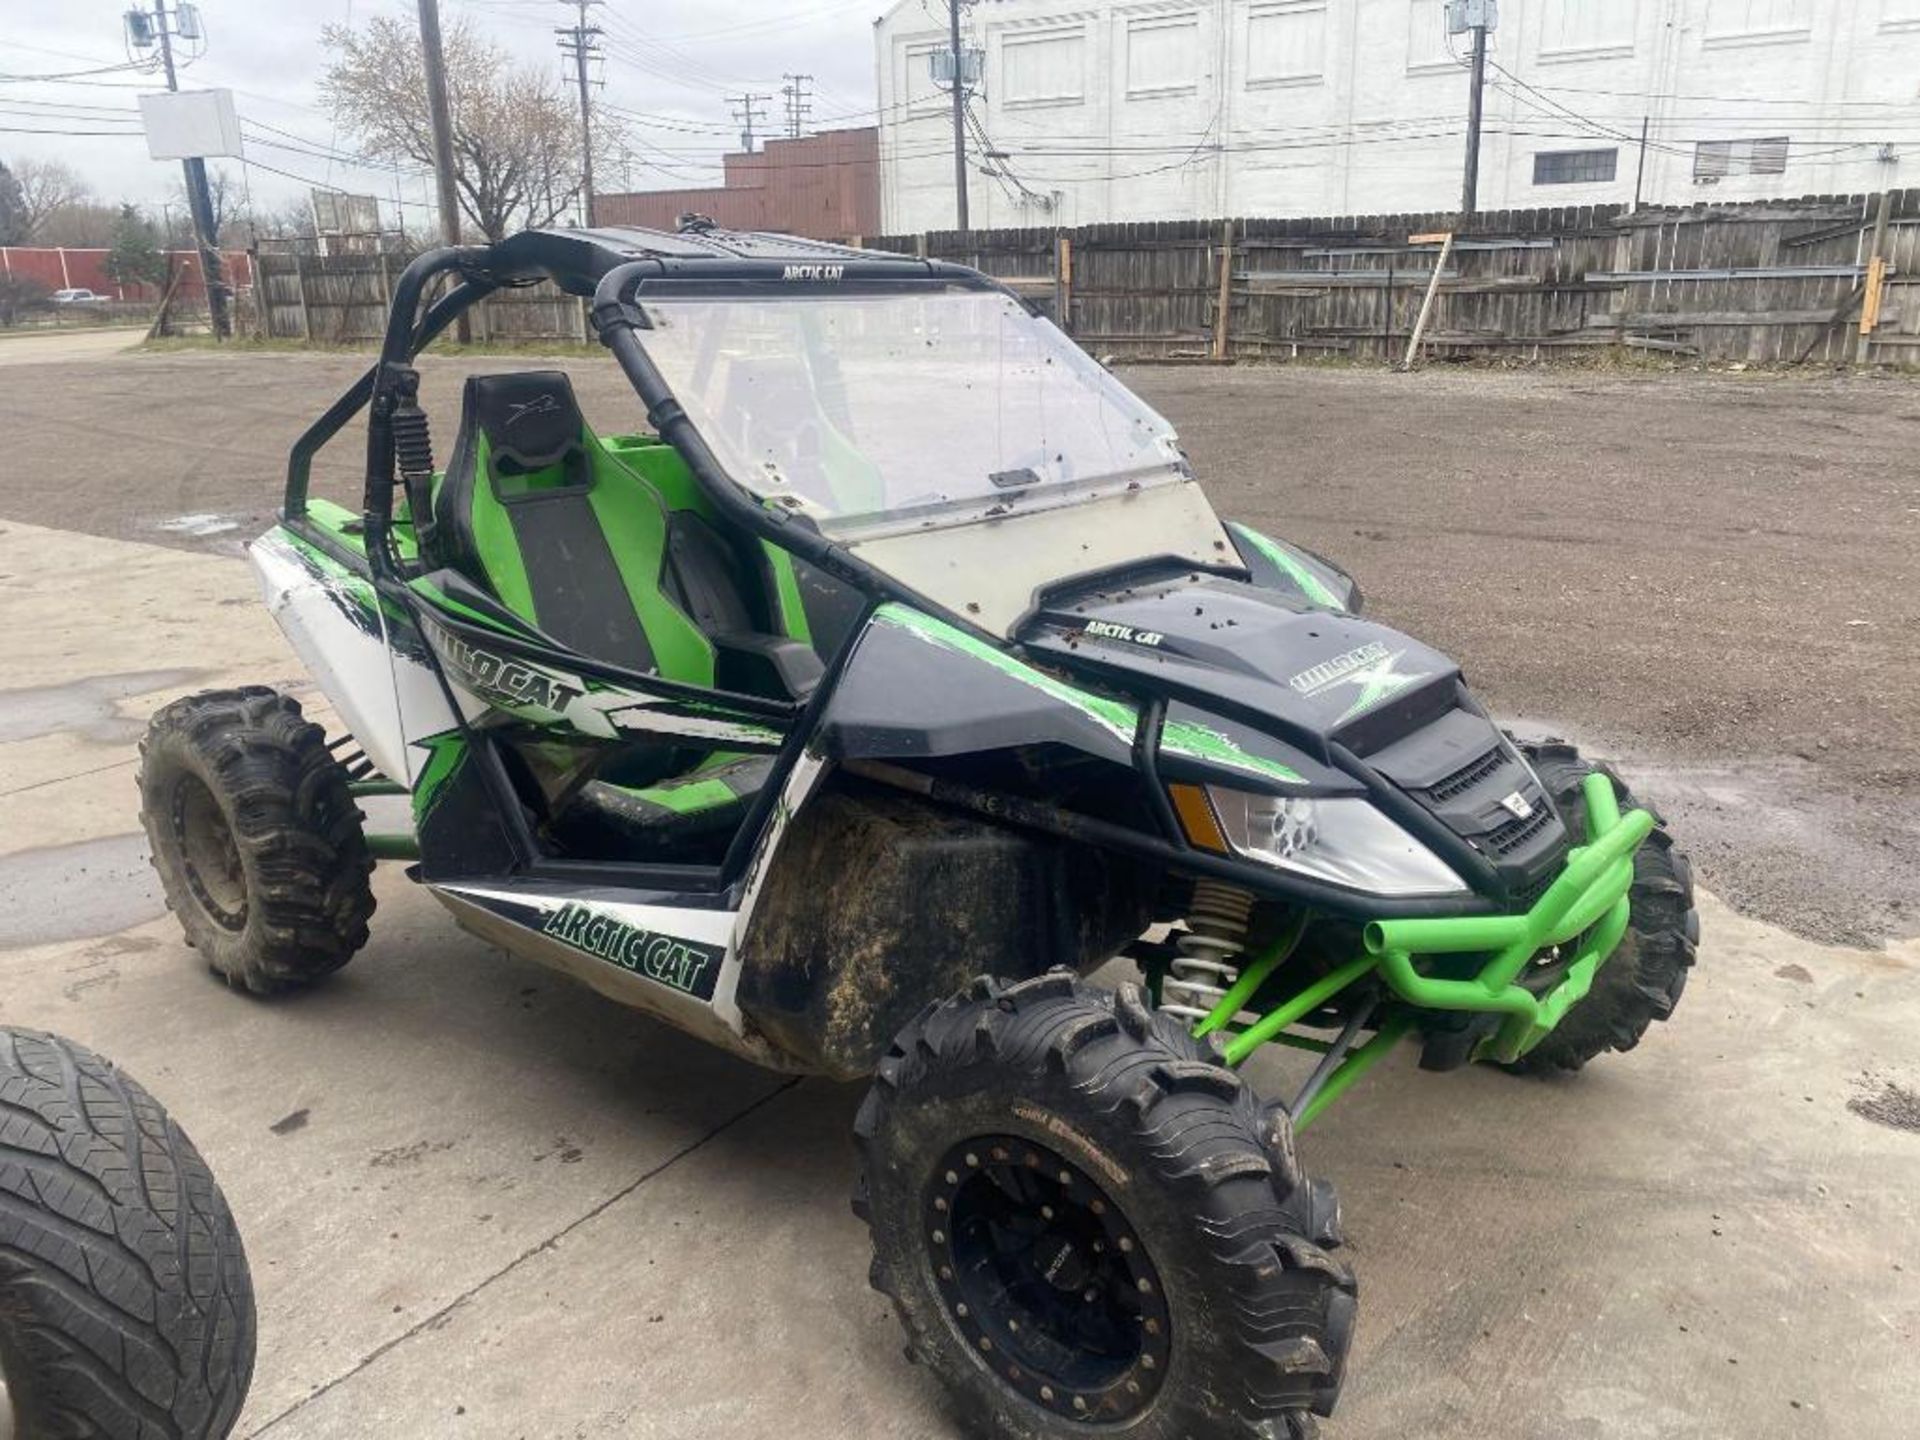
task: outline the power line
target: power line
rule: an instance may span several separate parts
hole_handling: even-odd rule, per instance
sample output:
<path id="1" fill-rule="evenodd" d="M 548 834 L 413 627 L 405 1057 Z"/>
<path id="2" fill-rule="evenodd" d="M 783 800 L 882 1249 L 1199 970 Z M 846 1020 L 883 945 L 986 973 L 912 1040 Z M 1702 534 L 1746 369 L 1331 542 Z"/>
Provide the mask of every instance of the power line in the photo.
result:
<path id="1" fill-rule="evenodd" d="M 742 151 L 750 154 L 755 152 L 755 124 L 767 118 L 766 106 L 772 99 L 771 95 L 747 92 L 738 96 L 731 104 L 731 112 L 739 127 L 739 144 Z"/>
<path id="2" fill-rule="evenodd" d="M 594 190 L 592 124 L 588 68 L 590 60 L 599 54 L 598 38 L 604 33 L 601 28 L 587 23 L 590 9 L 603 0 L 561 0 L 561 4 L 570 4 L 578 11 L 575 25 L 558 29 L 561 53 L 572 58 L 575 64 L 579 99 L 582 148 L 582 219 L 589 228 L 594 224 Z"/>

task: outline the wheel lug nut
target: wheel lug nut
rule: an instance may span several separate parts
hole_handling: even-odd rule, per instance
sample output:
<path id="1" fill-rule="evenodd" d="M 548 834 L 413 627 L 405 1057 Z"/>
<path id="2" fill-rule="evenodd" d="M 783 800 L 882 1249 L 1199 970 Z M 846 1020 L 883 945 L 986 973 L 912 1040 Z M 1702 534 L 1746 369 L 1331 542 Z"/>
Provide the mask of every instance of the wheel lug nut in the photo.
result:
<path id="1" fill-rule="evenodd" d="M 1070 1186 L 1072 1183 L 1072 1177 L 1070 1172 L 1064 1170 L 1059 1173 L 1058 1179 L 1061 1186 Z"/>
<path id="2" fill-rule="evenodd" d="M 1040 1392 L 1041 1398 L 1045 1401 L 1051 1403 L 1054 1398 L 1054 1392 L 1050 1386 L 1042 1386 Z"/>
<path id="3" fill-rule="evenodd" d="M 968 1305 L 964 1303 L 956 1304 L 956 1312 L 959 1317 L 965 1318 L 971 1313 Z"/>
<path id="4" fill-rule="evenodd" d="M 978 1348 L 983 1352 L 992 1350 L 992 1343 L 989 1337 L 981 1336 L 978 1342 Z"/>
<path id="5" fill-rule="evenodd" d="M 1119 1248 L 1123 1253 L 1130 1253 L 1134 1248 L 1134 1243 L 1131 1238 L 1125 1237 L 1121 1237 L 1118 1242 Z"/>
<path id="6" fill-rule="evenodd" d="M 948 1202 L 943 1198 L 937 1198 L 934 1202 L 934 1207 L 937 1212 L 945 1213 L 948 1209 Z"/>
<path id="7" fill-rule="evenodd" d="M 1077 1395 L 1073 1397 L 1072 1404 L 1074 1409 L 1079 1412 L 1084 1412 L 1088 1409 L 1086 1400 L 1082 1397 Z"/>
<path id="8" fill-rule="evenodd" d="M 1010 1318 L 1008 1321 L 1008 1327 L 1010 1332 L 1017 1333 L 1020 1327 L 1018 1321 Z"/>
<path id="9" fill-rule="evenodd" d="M 1152 1293 L 1153 1287 L 1150 1281 L 1144 1278 L 1137 1280 L 1137 1288 L 1140 1293 L 1144 1294 L 1148 1294 Z"/>
<path id="10" fill-rule="evenodd" d="M 1155 1368 L 1156 1363 L 1154 1357 L 1150 1355 L 1143 1355 L 1140 1359 L 1141 1368 L 1149 1370 Z"/>
<path id="11" fill-rule="evenodd" d="M 945 1180 L 948 1185 L 958 1185 L 959 1175 L 953 1170 L 948 1170 L 945 1174 Z"/>
<path id="12" fill-rule="evenodd" d="M 941 1266 L 938 1272 L 940 1278 L 944 1281 L 951 1281 L 953 1277 L 953 1273 L 950 1267 Z"/>
<path id="13" fill-rule="evenodd" d="M 1097 1298 L 1097 1290 L 1093 1288 L 1089 1288 L 1083 1292 L 1083 1302 L 1088 1303 L 1093 1303 Z"/>
<path id="14" fill-rule="evenodd" d="M 1044 1204 L 1041 1208 L 1041 1213 L 1043 1218 L 1049 1220 L 1054 1219 L 1054 1211 L 1052 1207 Z"/>
<path id="15" fill-rule="evenodd" d="M 944 1244 L 946 1239 L 945 1232 L 939 1229 L 934 1229 L 931 1236 L 933 1244 Z"/>
<path id="16" fill-rule="evenodd" d="M 970 1168 L 977 1168 L 979 1164 L 979 1160 L 976 1154 L 970 1153 L 965 1156 L 965 1163 Z"/>

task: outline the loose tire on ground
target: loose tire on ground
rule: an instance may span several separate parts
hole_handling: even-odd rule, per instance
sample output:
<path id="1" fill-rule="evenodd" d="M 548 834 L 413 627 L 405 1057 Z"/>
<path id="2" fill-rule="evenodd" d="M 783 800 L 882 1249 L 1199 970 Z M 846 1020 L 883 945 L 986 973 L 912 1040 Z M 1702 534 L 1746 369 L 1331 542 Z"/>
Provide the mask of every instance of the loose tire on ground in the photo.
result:
<path id="1" fill-rule="evenodd" d="M 1572 1072 L 1608 1050 L 1627 1051 L 1635 1047 L 1653 1022 L 1668 1020 L 1681 997 L 1696 953 L 1699 930 L 1690 865 L 1661 822 L 1638 851 L 1630 896 L 1630 925 L 1614 955 L 1602 967 L 1589 994 L 1569 1011 L 1555 1030 L 1510 1068 L 1525 1073 Z M 1581 785 L 1587 775 L 1599 770 L 1615 782 L 1624 811 L 1637 802 L 1608 766 L 1583 759 L 1574 747 L 1555 740 L 1520 746 L 1577 842 L 1585 836 L 1586 809 Z"/>
<path id="2" fill-rule="evenodd" d="M 255 1310 L 247 1261 L 228 1205 L 194 1146 L 143 1088 L 94 1053 L 46 1034 L 0 1028 L 0 1377 L 6 1382 L 0 1417 L 10 1404 L 19 1440 L 218 1440 L 233 1429 L 249 1387 L 255 1356 Z"/>
<path id="3" fill-rule="evenodd" d="M 1111 994 L 1057 972 L 1013 985 L 984 980 L 909 1025 L 883 1060 L 855 1125 L 863 1172 L 854 1210 L 868 1221 L 875 1249 L 871 1281 L 894 1301 L 912 1354 L 954 1391 L 963 1423 L 1000 1440 L 1047 1440 L 1112 1431 L 1139 1440 L 1309 1436 L 1337 1398 L 1356 1305 L 1352 1271 L 1329 1252 L 1340 1243 L 1332 1189 L 1299 1175 L 1288 1116 L 1261 1103 L 1209 1044 L 1148 1010 L 1131 984 Z M 966 1297 L 1039 1293 L 1049 1308 L 1064 1271 L 1067 1326 L 1073 1301 L 1096 1294 L 1104 1307 L 1137 1290 L 1136 1343 L 1116 1324 L 1119 1359 L 1062 1346 L 1087 1364 L 1032 1366 L 1059 1331 L 1044 1323 L 1036 1340 L 1032 1309 L 967 1307 Z M 981 1235 L 1032 1261 L 1016 1286 L 971 1283 L 1001 1272 L 978 1260 Z M 972 1225 L 961 1213 L 978 1193 L 1003 1210 L 995 1224 Z M 1008 1192 L 1029 1192 L 1018 1214 L 1003 1208 Z M 1078 1366 L 1074 1386 L 1042 1382 Z M 977 1173 L 999 1162 L 1012 1173 L 991 1179 Z M 1005 1323 L 1016 1314 L 1030 1319 L 1025 1335 Z"/>
<path id="4" fill-rule="evenodd" d="M 142 818 L 167 901 L 192 944 L 227 982 L 264 995 L 312 983 L 341 968 L 365 942 L 375 902 L 368 882 L 373 864 L 344 770 L 327 750 L 322 729 L 304 719 L 298 702 L 265 687 L 201 693 L 167 705 L 154 716 L 140 748 Z"/>

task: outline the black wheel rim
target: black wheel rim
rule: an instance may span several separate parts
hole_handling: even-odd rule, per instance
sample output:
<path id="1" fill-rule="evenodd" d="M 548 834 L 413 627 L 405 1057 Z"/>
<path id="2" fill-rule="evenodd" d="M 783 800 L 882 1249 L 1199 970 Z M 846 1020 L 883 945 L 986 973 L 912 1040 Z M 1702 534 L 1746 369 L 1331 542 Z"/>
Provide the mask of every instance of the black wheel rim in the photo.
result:
<path id="1" fill-rule="evenodd" d="M 930 1177 L 925 1196 L 925 1228 L 937 1289 L 953 1322 L 983 1365 L 1028 1400 L 1069 1420 L 1095 1425 L 1127 1421 L 1149 1407 L 1163 1382 L 1171 1354 L 1171 1323 L 1161 1279 L 1139 1237 L 1107 1194 L 1083 1172 L 1047 1146 L 1014 1136 L 988 1135 L 963 1142 L 949 1150 Z"/>
<path id="2" fill-rule="evenodd" d="M 171 813 L 173 835 L 187 885 L 206 914 L 223 928 L 237 932 L 247 925 L 248 905 L 246 877 L 234 832 L 211 791 L 198 776 L 186 775 L 175 785 Z"/>

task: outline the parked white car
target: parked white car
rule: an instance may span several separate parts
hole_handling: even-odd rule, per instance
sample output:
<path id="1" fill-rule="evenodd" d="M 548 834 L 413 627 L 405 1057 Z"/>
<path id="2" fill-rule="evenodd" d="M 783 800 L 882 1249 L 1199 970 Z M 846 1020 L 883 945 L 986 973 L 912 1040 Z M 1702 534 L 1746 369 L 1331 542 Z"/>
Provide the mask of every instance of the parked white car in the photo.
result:
<path id="1" fill-rule="evenodd" d="M 63 288 L 53 292 L 50 298 L 52 304 L 58 306 L 95 305 L 111 303 L 113 298 L 85 288 Z"/>

